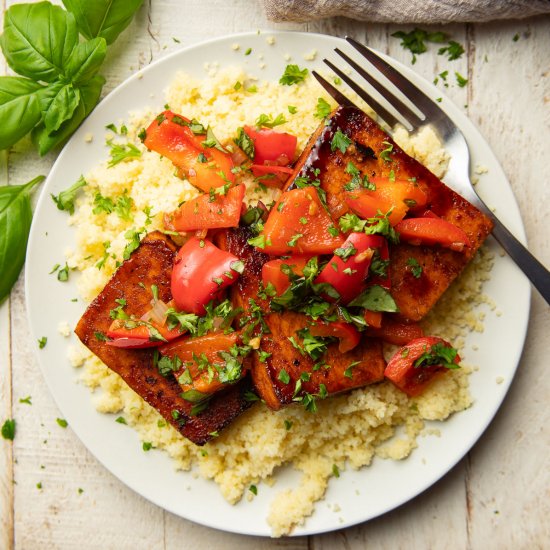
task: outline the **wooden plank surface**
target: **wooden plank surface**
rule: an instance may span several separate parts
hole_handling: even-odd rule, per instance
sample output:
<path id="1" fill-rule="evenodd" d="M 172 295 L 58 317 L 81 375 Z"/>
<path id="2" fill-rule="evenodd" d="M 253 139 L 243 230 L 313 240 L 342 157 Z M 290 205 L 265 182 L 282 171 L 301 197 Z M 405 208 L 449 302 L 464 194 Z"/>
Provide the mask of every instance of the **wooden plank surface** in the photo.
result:
<path id="1" fill-rule="evenodd" d="M 56 422 L 59 413 L 45 385 L 33 355 L 24 305 L 24 291 L 21 279 L 7 302 L 0 309 L 0 422 L 13 415 L 19 424 L 15 444 L 0 439 L 0 548 L 147 548 L 156 549 L 189 548 L 282 548 L 293 549 L 444 548 L 459 549 L 544 548 L 550 539 L 549 458 L 547 358 L 550 330 L 548 307 L 538 295 L 533 294 L 530 330 L 517 377 L 497 418 L 466 459 L 456 466 L 445 478 L 415 500 L 367 524 L 325 535 L 274 540 L 226 534 L 180 519 L 147 502 L 120 483 L 92 457 L 68 428 L 62 429 Z M 443 90 L 470 115 L 494 150 L 510 180 L 523 215 L 531 250 L 546 264 L 550 265 L 548 157 L 550 130 L 550 17 L 541 17 L 534 20 L 482 25 L 450 25 L 444 29 L 467 48 L 467 55 L 451 64 L 435 54 L 436 47 L 419 57 L 414 69 L 430 80 L 449 67 L 470 79 L 465 89 L 452 84 Z M 390 34 L 398 29 L 390 25 L 369 25 L 339 18 L 300 25 L 273 24 L 266 21 L 257 3 L 246 0 L 148 0 L 130 28 L 109 51 L 105 72 L 108 92 L 138 68 L 182 46 L 227 33 L 272 28 L 306 30 L 337 35 L 350 34 L 410 65 L 410 56 Z M 1 183 L 22 183 L 39 173 L 47 173 L 56 154 L 39 159 L 25 142 L 11 151 L 0 169 Z M 18 402 L 30 394 L 33 406 Z M 3 1 L 4 8 L 15 2 Z"/>

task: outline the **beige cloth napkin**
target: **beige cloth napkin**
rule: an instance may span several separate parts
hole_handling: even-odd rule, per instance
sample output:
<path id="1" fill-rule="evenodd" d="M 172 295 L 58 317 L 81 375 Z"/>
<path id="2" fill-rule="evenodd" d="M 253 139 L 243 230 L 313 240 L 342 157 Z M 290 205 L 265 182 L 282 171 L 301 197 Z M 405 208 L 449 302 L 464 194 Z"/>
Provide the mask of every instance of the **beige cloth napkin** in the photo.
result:
<path id="1" fill-rule="evenodd" d="M 480 22 L 501 19 L 523 18 L 550 12 L 550 0 L 260 0 L 263 4 L 268 18 L 272 21 L 294 21 L 299 22 L 336 16 L 342 16 L 365 21 L 393 23 L 413 23 L 436 24 L 450 22 Z"/>

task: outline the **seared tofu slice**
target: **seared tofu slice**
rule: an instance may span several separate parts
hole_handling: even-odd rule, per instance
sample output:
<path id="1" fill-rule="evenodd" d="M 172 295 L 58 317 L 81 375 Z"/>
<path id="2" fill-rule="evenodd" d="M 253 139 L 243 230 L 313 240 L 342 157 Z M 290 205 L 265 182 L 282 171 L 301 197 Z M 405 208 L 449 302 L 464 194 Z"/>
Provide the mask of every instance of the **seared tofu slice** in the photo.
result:
<path id="1" fill-rule="evenodd" d="M 288 180 L 287 189 L 294 187 L 296 177 L 307 177 L 312 180 L 319 179 L 321 187 L 326 191 L 328 207 L 335 221 L 349 210 L 344 198 L 344 187 L 350 180 L 350 175 L 344 172 L 348 162 L 352 162 L 364 175 L 389 177 L 391 171 L 396 180 L 406 180 L 413 178 L 428 197 L 427 207 L 440 217 L 461 228 L 468 236 L 473 245 L 461 253 L 438 247 L 414 246 L 405 243 L 392 246 L 390 251 L 391 263 L 392 294 L 404 318 L 416 321 L 425 316 L 477 251 L 492 229 L 492 221 L 475 207 L 444 184 L 426 168 L 404 152 L 378 124 L 359 109 L 353 107 L 341 106 L 316 131 L 296 164 L 295 177 Z M 331 151 L 331 141 L 338 130 L 353 141 L 344 154 L 338 149 Z M 418 279 L 412 276 L 408 261 L 413 257 L 423 268 L 422 276 Z"/>
<path id="2" fill-rule="evenodd" d="M 254 353 L 252 359 L 251 372 L 256 391 L 269 407 L 275 410 L 296 400 L 306 399 L 333 394 L 374 383 L 382 380 L 385 363 L 382 353 L 381 341 L 364 337 L 360 345 L 347 353 L 339 353 L 337 344 L 330 344 L 323 361 L 326 365 L 314 370 L 315 361 L 295 348 L 288 337 L 293 337 L 299 342 L 296 331 L 308 326 L 309 318 L 303 314 L 290 311 L 269 313 L 269 305 L 267 301 L 259 297 L 262 265 L 270 258 L 246 242 L 252 235 L 248 229 L 240 228 L 230 230 L 218 236 L 218 244 L 243 260 L 245 264 L 245 269 L 243 274 L 232 288 L 232 299 L 235 307 L 242 307 L 246 314 L 251 312 L 254 304 L 263 312 L 263 319 L 270 332 L 261 337 L 260 349 L 270 355 L 262 362 L 259 353 Z"/>
<path id="3" fill-rule="evenodd" d="M 138 317 L 150 310 L 151 286 L 157 285 L 159 298 L 166 302 L 171 301 L 170 280 L 176 246 L 159 231 L 146 236 L 139 247 L 128 260 L 123 263 L 100 294 L 89 306 L 76 327 L 76 333 L 83 343 L 111 369 L 121 376 L 127 384 L 181 433 L 197 445 L 202 445 L 212 438 L 211 433 L 220 431 L 249 406 L 243 395 L 250 387 L 248 379 L 213 397 L 205 410 L 195 416 L 191 415 L 192 404 L 181 397 L 182 390 L 173 376 L 163 377 L 153 363 L 153 351 L 149 349 L 123 349 L 110 346 L 95 334 L 106 334 L 111 323 L 110 310 L 116 307 L 115 299 L 124 298 L 128 304 L 128 311 Z"/>

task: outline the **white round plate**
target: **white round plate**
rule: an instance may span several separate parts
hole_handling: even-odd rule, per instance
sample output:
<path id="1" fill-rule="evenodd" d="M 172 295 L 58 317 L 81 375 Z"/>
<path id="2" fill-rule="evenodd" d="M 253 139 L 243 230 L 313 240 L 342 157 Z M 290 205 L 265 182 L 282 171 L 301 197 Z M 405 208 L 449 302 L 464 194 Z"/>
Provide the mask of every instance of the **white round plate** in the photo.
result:
<path id="1" fill-rule="evenodd" d="M 59 156 L 47 179 L 35 212 L 27 255 L 26 272 L 27 307 L 34 341 L 43 336 L 48 336 L 48 345 L 37 354 L 45 379 L 63 415 L 84 444 L 115 476 L 142 496 L 173 513 L 198 523 L 231 532 L 269 536 L 270 532 L 266 519 L 270 503 L 276 493 L 297 481 L 296 473 L 282 471 L 274 488 L 262 485 L 257 497 L 250 503 L 245 499 L 235 507 L 226 503 L 213 482 L 193 478 L 191 473 L 175 472 L 168 455 L 161 452 L 143 453 L 135 431 L 113 421 L 113 416 L 98 413 L 93 407 L 88 389 L 76 382 L 78 374 L 65 359 L 68 343 L 57 331 L 58 322 L 66 321 L 74 326 L 86 307 L 81 301 L 71 302 L 77 295 L 73 274 L 69 283 L 61 284 L 50 272 L 53 264 L 62 262 L 65 249 L 74 245 L 74 233 L 67 225 L 67 213 L 58 211 L 49 194 L 57 194 L 108 156 L 101 138 L 87 144 L 83 138 L 88 132 L 103 137 L 105 125 L 122 117 L 129 111 L 149 106 L 161 112 L 164 103 L 163 92 L 179 69 L 200 77 L 206 77 L 202 64 L 216 61 L 222 66 L 241 64 L 262 78 L 278 80 L 286 67 L 285 54 L 291 53 L 300 65 L 310 69 L 322 66 L 321 58 L 333 56 L 334 47 L 350 49 L 342 39 L 322 35 L 270 31 L 229 36 L 183 49 L 158 61 L 127 80 L 102 101 L 75 134 Z M 511 382 L 522 351 L 529 313 L 530 286 L 517 267 L 506 257 L 501 257 L 494 241 L 489 238 L 489 246 L 495 250 L 495 266 L 483 290 L 494 299 L 503 315 L 488 314 L 483 334 L 472 334 L 466 349 L 466 361 L 481 367 L 471 375 L 470 384 L 475 403 L 471 408 L 438 425 L 442 437 L 423 437 L 410 457 L 400 462 L 376 459 L 370 467 L 357 472 L 347 471 L 331 482 L 325 500 L 340 505 L 338 515 L 322 504 L 293 535 L 314 534 L 342 528 L 379 516 L 418 495 L 448 472 L 470 449 L 495 415 Z M 508 182 L 489 146 L 466 116 L 445 98 L 442 104 L 466 136 L 472 155 L 472 165 L 483 164 L 489 169 L 479 185 L 481 193 L 498 212 L 506 212 L 506 224 L 518 238 L 525 240 L 521 218 Z M 441 91 L 399 63 L 392 62 L 433 98 L 441 97 Z M 303 54 L 313 46 L 319 51 L 315 61 L 303 61 Z M 259 70 L 257 55 L 262 53 L 265 69 Z M 275 45 L 267 45 L 266 35 L 276 36 Z M 230 46 L 237 41 L 242 49 L 236 53 Z M 245 58 L 243 51 L 250 47 L 255 54 Z M 505 380 L 496 385 L 497 376 Z"/>

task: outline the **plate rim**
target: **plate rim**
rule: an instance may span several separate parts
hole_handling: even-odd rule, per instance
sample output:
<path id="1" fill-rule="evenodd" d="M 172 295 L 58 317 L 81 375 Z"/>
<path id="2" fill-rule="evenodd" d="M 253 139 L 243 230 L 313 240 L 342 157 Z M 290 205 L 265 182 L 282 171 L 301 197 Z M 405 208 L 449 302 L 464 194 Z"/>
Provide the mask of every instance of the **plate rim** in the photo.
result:
<path id="1" fill-rule="evenodd" d="M 308 529 L 306 520 L 306 526 L 295 529 L 290 536 L 296 536 L 320 534 L 348 527 L 371 520 L 399 507 L 415 498 L 436 483 L 456 466 L 473 447 L 486 430 L 500 409 L 515 375 L 523 352 L 530 319 L 531 288 L 527 280 L 527 297 L 524 315 L 523 331 L 520 338 L 521 342 L 512 375 L 503 386 L 504 392 L 495 410 L 486 418 L 481 428 L 470 438 L 465 446 L 466 450 L 450 464 L 446 464 L 442 472 L 405 497 L 398 503 L 389 505 L 375 514 L 358 520 L 339 522 L 335 520 L 333 525 L 328 525 L 324 528 Z M 102 99 L 96 108 L 112 97 L 116 97 L 151 70 L 180 56 L 184 57 L 194 50 L 200 50 L 204 47 L 240 39 L 256 39 L 261 36 L 270 35 L 277 37 L 293 35 L 309 41 L 313 37 L 331 41 L 336 45 L 347 44 L 343 39 L 332 35 L 299 31 L 288 31 L 267 29 L 256 32 L 244 32 L 225 35 L 213 38 L 180 48 L 138 70 L 127 78 Z M 219 530 L 247 535 L 264 536 L 271 536 L 266 522 L 261 532 L 240 529 L 238 525 L 233 529 L 219 526 L 212 522 L 182 515 L 179 511 L 170 507 L 143 491 L 122 477 L 86 443 L 87 439 L 73 429 L 76 436 L 97 461 L 121 482 L 133 491 L 163 509 L 185 519 Z M 35 227 L 35 215 L 30 233 L 25 268 L 25 286 L 26 310 L 32 337 L 36 339 L 30 296 L 30 272 L 32 264 L 31 252 L 36 245 L 37 237 Z M 49 172 L 38 199 L 35 212 L 39 211 L 48 199 L 45 189 L 50 187 L 59 166 L 64 164 L 66 156 L 70 155 L 71 144 L 81 137 L 82 125 L 70 139 L 59 154 Z M 443 91 L 438 90 L 438 94 L 446 99 L 445 105 L 460 116 L 470 126 L 469 130 L 475 132 L 490 149 L 490 145 L 467 114 L 463 113 Z M 35 348 L 34 352 L 50 393 L 61 412 L 65 414 L 48 376 L 43 358 Z M 513 191 L 507 178 L 503 172 L 504 182 L 510 189 L 519 221 L 519 225 L 514 232 L 521 242 L 526 243 L 525 227 Z M 380 54 L 386 59 L 393 63 L 407 75 L 412 75 L 430 89 L 435 88 L 428 80 L 397 60 L 385 54 Z M 497 164 L 501 168 L 500 162 L 495 157 Z"/>

